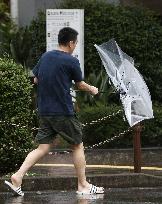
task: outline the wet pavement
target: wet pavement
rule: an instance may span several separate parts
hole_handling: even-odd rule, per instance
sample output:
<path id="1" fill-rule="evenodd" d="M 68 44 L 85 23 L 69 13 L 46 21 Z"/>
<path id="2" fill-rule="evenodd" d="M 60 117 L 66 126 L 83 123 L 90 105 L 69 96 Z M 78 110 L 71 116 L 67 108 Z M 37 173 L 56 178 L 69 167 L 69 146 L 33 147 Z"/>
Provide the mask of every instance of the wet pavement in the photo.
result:
<path id="1" fill-rule="evenodd" d="M 149 161 L 147 168 L 142 170 L 142 174 L 133 174 L 132 164 L 130 161 L 123 163 L 122 161 L 113 163 L 114 159 L 106 159 L 107 162 L 100 163 L 102 157 L 96 152 L 95 159 L 89 154 L 93 154 L 90 152 L 87 156 L 87 163 L 86 174 L 90 180 L 87 181 L 106 187 L 106 190 L 104 195 L 77 196 L 74 190 L 76 186 L 77 181 L 75 177 L 75 170 L 72 164 L 72 158 L 71 153 L 66 154 L 52 153 L 48 155 L 41 160 L 27 173 L 29 174 L 24 180 L 24 185 L 22 189 L 26 190 L 24 197 L 14 197 L 12 193 L 9 192 L 4 184 L 5 177 L 2 177 L 0 181 L 0 204 L 91 204 L 89 203 L 96 204 L 157 204 L 162 203 L 162 187 L 156 187 L 158 186 L 162 186 L 162 168 L 156 168 L 158 167 L 162 167 L 162 164 L 159 158 L 156 162 Z M 125 162 L 127 157 L 123 157 Z M 130 186 L 132 188 L 122 188 Z M 113 166 L 108 166 L 109 163 Z M 31 190 L 38 190 L 34 192 Z M 98 165 L 93 167 L 92 165 Z"/>
<path id="2" fill-rule="evenodd" d="M 75 192 L 76 191 L 50 191 L 42 192 L 44 191 L 30 192 L 25 192 L 25 196 L 23 197 L 14 197 L 13 194 L 9 193 L 0 193 L 0 204 L 92 204 L 145 204 L 157 204 L 162 203 L 162 188 L 108 188 L 110 189 L 106 189 L 106 191 L 104 195 L 93 195 L 77 196 Z"/>

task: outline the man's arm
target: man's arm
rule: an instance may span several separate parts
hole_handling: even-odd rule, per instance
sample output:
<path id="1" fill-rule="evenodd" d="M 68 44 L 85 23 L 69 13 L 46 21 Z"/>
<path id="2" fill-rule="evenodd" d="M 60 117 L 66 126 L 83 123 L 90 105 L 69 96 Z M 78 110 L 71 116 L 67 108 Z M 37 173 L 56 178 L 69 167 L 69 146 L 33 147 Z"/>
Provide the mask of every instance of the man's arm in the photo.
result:
<path id="1" fill-rule="evenodd" d="M 98 93 L 98 88 L 95 87 L 88 84 L 83 81 L 79 82 L 76 82 L 75 84 L 78 89 L 84 91 L 89 92 L 93 95 L 99 94 Z"/>

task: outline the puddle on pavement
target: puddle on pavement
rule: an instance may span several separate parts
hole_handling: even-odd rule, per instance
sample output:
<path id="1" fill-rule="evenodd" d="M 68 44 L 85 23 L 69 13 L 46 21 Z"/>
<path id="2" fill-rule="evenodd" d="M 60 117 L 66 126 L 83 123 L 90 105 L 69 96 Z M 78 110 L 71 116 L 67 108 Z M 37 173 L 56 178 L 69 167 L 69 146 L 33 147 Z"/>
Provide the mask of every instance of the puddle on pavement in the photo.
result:
<path id="1" fill-rule="evenodd" d="M 121 189 L 116 188 L 106 189 L 106 191 L 104 195 L 89 195 L 79 196 L 73 191 L 53 191 L 39 192 L 41 191 L 33 192 L 25 192 L 25 196 L 23 197 L 14 197 L 13 194 L 9 193 L 1 193 L 0 196 L 0 204 L 91 204 L 89 203 L 96 204 L 158 204 L 162 203 L 162 188 L 119 188 Z"/>

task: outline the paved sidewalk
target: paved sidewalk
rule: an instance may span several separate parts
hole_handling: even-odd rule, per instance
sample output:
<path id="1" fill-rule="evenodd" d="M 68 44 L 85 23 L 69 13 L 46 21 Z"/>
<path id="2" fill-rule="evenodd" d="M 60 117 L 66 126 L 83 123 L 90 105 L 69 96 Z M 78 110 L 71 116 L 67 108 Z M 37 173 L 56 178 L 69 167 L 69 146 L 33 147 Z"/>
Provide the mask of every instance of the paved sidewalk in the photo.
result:
<path id="1" fill-rule="evenodd" d="M 30 170 L 29 175 L 24 178 L 22 187 L 24 191 L 32 191 L 53 190 L 76 190 L 77 183 L 77 179 L 75 174 L 75 170 L 72 164 L 72 160 L 71 153 L 66 153 L 60 152 L 62 153 L 51 153 L 41 160 Z M 143 169 L 141 174 L 137 174 L 133 173 L 133 166 L 129 165 L 124 165 L 117 164 L 119 165 L 98 164 L 94 164 L 94 162 L 89 159 L 87 165 L 86 174 L 89 182 L 93 183 L 99 186 L 104 186 L 105 188 L 116 187 L 114 188 L 127 187 L 153 187 L 162 186 L 162 168 L 158 167 L 149 167 L 151 168 L 146 167 Z M 4 184 L 5 177 L 0 179 L 0 192 L 8 192 L 8 188 Z"/>

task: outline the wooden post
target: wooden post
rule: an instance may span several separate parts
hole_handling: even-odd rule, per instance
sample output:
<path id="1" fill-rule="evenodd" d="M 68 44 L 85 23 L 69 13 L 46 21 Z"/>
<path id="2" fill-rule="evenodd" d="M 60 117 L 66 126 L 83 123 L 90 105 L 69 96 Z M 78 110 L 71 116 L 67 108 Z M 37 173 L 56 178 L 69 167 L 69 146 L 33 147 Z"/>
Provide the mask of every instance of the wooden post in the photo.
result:
<path id="1" fill-rule="evenodd" d="M 140 136 L 142 128 L 140 124 L 140 123 L 136 125 L 135 124 L 134 131 L 134 136 L 133 141 L 134 139 L 133 143 L 134 149 L 134 173 L 141 173 L 141 143 Z"/>

